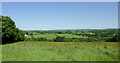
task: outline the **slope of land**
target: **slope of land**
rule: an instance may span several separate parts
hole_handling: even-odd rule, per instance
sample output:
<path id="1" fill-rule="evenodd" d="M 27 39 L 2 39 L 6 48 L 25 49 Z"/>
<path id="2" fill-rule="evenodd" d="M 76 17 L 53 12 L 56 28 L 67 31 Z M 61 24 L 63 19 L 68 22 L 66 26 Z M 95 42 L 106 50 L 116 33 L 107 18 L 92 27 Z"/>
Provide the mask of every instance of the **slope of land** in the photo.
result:
<path id="1" fill-rule="evenodd" d="M 10 44 L 2 45 L 2 60 L 5 61 L 117 61 L 118 59 L 118 43 L 116 42 L 45 42 L 29 41 L 21 41 L 23 42 L 19 42 Z"/>

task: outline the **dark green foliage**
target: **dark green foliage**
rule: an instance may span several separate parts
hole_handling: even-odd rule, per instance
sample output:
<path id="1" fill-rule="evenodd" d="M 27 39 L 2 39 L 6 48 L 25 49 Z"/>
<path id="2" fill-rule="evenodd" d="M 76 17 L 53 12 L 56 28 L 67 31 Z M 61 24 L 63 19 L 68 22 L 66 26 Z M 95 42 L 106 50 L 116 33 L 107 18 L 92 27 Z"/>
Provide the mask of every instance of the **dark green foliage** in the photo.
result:
<path id="1" fill-rule="evenodd" d="M 18 29 L 19 28 L 16 28 L 15 24 L 11 18 L 7 16 L 2 16 L 2 42 L 3 44 L 8 43 L 12 43 L 12 42 L 24 40 L 24 35 L 23 31 Z"/>
<path id="2" fill-rule="evenodd" d="M 56 42 L 65 42 L 65 37 L 58 36 L 53 40 Z"/>
<path id="3" fill-rule="evenodd" d="M 36 38 L 33 37 L 29 38 L 25 38 L 25 41 L 51 41 L 45 38 Z"/>
<path id="4" fill-rule="evenodd" d="M 116 34 L 113 38 L 113 41 L 116 42 L 120 42 L 120 34 Z"/>
<path id="5" fill-rule="evenodd" d="M 34 38 L 34 40 L 39 41 L 50 41 L 48 39 L 44 38 Z"/>
<path id="6" fill-rule="evenodd" d="M 2 17 L 0 15 L 0 46 L 2 43 Z"/>
<path id="7" fill-rule="evenodd" d="M 120 34 L 116 34 L 116 35 L 111 38 L 110 38 L 107 40 L 105 41 L 110 42 L 120 42 Z"/>

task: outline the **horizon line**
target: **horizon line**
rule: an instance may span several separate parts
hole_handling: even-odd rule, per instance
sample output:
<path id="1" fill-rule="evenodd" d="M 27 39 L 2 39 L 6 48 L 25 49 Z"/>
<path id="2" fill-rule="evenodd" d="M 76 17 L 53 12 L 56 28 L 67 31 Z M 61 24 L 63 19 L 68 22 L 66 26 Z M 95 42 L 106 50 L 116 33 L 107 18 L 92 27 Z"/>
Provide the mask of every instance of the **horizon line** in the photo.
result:
<path id="1" fill-rule="evenodd" d="M 33 29 L 35 30 L 31 29 L 27 29 L 29 30 L 25 29 L 24 30 L 22 29 L 19 30 L 27 31 L 31 31 L 34 30 L 32 31 L 37 30 L 35 31 L 39 30 L 43 31 L 56 30 L 97 30 L 110 29 L 120 29 L 120 28 L 88 28 L 84 29 Z"/>

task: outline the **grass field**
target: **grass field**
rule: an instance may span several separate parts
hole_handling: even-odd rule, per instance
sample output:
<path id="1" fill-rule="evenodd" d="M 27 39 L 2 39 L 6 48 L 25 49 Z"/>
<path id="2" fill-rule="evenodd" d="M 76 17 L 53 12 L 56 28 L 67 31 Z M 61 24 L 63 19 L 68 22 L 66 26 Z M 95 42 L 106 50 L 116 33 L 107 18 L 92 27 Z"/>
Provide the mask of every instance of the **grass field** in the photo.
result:
<path id="1" fill-rule="evenodd" d="M 56 35 L 59 36 L 61 36 L 67 38 L 89 38 L 87 37 L 80 36 L 69 34 L 56 34 L 57 35 L 52 34 L 40 34 L 38 35 L 33 35 L 34 38 L 43 38 L 52 39 L 56 38 Z"/>
<path id="2" fill-rule="evenodd" d="M 0 63 L 2 62 L 2 46 L 0 44 Z"/>
<path id="3" fill-rule="evenodd" d="M 117 61 L 118 59 L 118 43 L 116 42 L 105 42 L 107 43 L 103 42 L 35 42 L 25 41 L 21 41 L 23 42 L 14 43 L 10 44 L 2 45 L 2 57 L 3 55 L 2 60 L 5 61 Z"/>
<path id="4" fill-rule="evenodd" d="M 39 35 L 35 35 L 32 37 L 37 38 L 43 38 L 52 39 L 56 38 L 56 35 L 50 34 L 41 34 Z"/>

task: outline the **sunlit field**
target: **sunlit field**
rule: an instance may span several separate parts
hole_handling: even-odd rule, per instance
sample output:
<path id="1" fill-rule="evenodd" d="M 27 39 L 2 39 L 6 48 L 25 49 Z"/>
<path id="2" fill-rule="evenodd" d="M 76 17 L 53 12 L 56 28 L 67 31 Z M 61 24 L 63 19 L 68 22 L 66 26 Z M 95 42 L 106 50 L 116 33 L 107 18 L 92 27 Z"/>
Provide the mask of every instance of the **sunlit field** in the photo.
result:
<path id="1" fill-rule="evenodd" d="M 32 36 L 35 38 L 42 38 L 53 39 L 57 37 L 55 36 L 59 36 L 67 38 L 87 38 L 89 37 L 80 36 L 69 34 L 40 34 Z"/>
<path id="2" fill-rule="evenodd" d="M 2 45 L 2 57 L 3 55 L 2 60 L 5 61 L 117 61 L 118 59 L 118 43 L 116 42 L 40 42 L 34 41 L 36 42 L 25 41 L 21 41 L 23 42 L 14 43 L 10 44 Z"/>
<path id="3" fill-rule="evenodd" d="M 56 35 L 50 34 L 41 34 L 39 35 L 35 35 L 32 37 L 37 38 L 44 38 L 51 39 L 56 38 Z"/>

